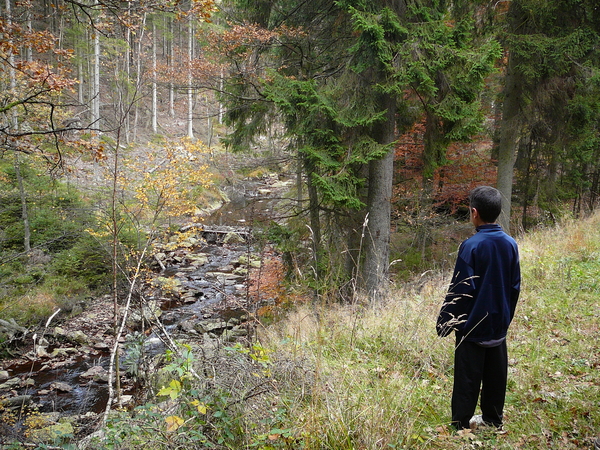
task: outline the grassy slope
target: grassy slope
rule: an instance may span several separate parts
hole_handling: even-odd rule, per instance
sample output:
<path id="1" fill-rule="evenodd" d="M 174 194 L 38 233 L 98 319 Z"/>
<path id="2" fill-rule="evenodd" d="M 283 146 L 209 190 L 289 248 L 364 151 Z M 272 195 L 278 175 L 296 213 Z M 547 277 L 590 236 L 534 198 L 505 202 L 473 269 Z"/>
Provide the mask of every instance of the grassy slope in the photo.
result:
<path id="1" fill-rule="evenodd" d="M 297 311 L 284 322 L 267 330 L 269 346 L 277 350 L 275 360 L 294 361 L 314 369 L 315 379 L 286 379 L 281 369 L 280 397 L 291 406 L 288 420 L 300 441 L 287 447 L 273 435 L 273 445 L 280 448 L 341 449 L 471 449 L 567 449 L 588 448 L 600 430 L 600 218 L 599 214 L 585 221 L 565 223 L 558 228 L 534 232 L 520 239 L 523 279 L 521 300 L 509 336 L 510 369 L 504 433 L 482 431 L 465 435 L 451 434 L 446 426 L 450 418 L 449 401 L 452 388 L 452 338 L 439 339 L 433 325 L 449 279 L 440 274 L 409 288 L 399 288 L 386 300 L 375 305 L 314 308 L 306 307 Z"/>

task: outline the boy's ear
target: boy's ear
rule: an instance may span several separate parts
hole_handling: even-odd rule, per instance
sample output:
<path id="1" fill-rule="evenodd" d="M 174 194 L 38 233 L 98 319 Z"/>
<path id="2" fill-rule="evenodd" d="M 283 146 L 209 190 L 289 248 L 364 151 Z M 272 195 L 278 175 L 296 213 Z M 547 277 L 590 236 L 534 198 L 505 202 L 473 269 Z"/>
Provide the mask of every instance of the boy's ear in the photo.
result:
<path id="1" fill-rule="evenodd" d="M 471 222 L 477 226 L 481 225 L 483 223 L 479 214 L 479 211 L 475 208 L 471 207 L 470 209 L 471 211 L 471 216 L 470 214 L 471 220 Z"/>

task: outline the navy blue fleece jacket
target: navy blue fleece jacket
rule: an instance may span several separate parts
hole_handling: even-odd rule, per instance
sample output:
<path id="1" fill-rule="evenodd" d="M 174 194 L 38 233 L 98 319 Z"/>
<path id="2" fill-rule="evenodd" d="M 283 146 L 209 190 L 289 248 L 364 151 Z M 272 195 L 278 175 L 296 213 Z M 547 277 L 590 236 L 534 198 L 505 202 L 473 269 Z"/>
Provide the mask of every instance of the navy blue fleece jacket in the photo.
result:
<path id="1" fill-rule="evenodd" d="M 447 336 L 452 330 L 456 331 L 457 338 L 475 342 L 484 342 L 505 338 L 509 326 L 513 318 L 520 291 L 520 268 L 518 248 L 514 239 L 505 233 L 498 224 L 486 224 L 477 227 L 477 233 L 462 243 L 460 247 L 451 284 L 437 320 L 437 333 L 441 336 Z"/>

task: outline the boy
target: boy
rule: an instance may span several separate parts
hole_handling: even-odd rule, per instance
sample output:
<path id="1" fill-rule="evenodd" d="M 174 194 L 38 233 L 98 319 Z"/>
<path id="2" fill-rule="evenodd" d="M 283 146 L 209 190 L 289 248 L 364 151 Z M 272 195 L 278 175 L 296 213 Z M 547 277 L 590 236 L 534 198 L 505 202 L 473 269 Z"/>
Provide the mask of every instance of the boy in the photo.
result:
<path id="1" fill-rule="evenodd" d="M 481 186 L 474 189 L 469 196 L 470 219 L 477 232 L 460 246 L 451 284 L 437 320 L 437 335 L 445 337 L 454 329 L 456 338 L 454 373 L 454 383 L 451 403 L 452 415 L 452 425 L 457 429 L 470 428 L 470 422 L 475 411 L 481 386 L 481 405 L 483 423 L 501 428 L 503 423 L 503 410 L 506 391 L 508 364 L 506 341 L 507 330 L 513 318 L 520 291 L 520 265 L 517 245 L 514 239 L 507 235 L 496 222 L 501 210 L 501 193 L 490 186 Z"/>

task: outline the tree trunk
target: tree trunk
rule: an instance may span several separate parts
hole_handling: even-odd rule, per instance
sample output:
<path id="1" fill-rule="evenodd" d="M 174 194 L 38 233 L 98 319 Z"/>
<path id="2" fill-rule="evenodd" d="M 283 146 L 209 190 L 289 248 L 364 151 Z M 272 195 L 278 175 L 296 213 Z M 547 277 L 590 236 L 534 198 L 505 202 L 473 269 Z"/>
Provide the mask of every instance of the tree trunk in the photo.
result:
<path id="1" fill-rule="evenodd" d="M 171 18 L 167 18 L 168 22 L 169 39 L 168 42 L 167 55 L 168 61 L 167 63 L 170 69 L 173 69 L 174 63 L 174 31 L 173 22 Z M 169 116 L 174 119 L 175 117 L 175 90 L 174 85 L 171 81 L 169 84 Z"/>
<path id="2" fill-rule="evenodd" d="M 152 127 L 153 133 L 157 133 L 157 85 L 156 81 L 157 67 L 156 30 L 156 26 L 155 22 L 156 18 L 153 18 L 152 23 L 152 89 Z"/>
<path id="3" fill-rule="evenodd" d="M 520 134 L 522 94 L 522 77 L 517 67 L 514 54 L 510 54 L 505 78 L 504 97 L 498 147 L 498 158 L 497 189 L 502 193 L 502 210 L 498 222 L 506 232 L 510 233 L 510 220 L 512 201 L 513 174 L 517 151 L 517 142 Z"/>
<path id="4" fill-rule="evenodd" d="M 27 31 L 31 34 L 33 30 L 32 27 L 32 14 L 31 10 L 32 6 L 27 7 L 26 20 Z M 27 45 L 26 50 L 26 58 L 28 63 L 32 63 L 33 61 L 33 54 L 32 47 L 31 45 Z M 61 29 L 62 31 L 62 26 Z"/>
<path id="5" fill-rule="evenodd" d="M 21 203 L 22 216 L 24 231 L 24 240 L 23 238 L 24 250 L 26 253 L 30 253 L 30 229 L 28 217 L 28 213 L 27 200 L 20 168 L 20 158 L 17 150 L 15 153 L 15 171 L 18 184 Z M 14 55 L 10 49 L 7 56 L 9 68 L 10 89 L 14 92 L 16 88 L 16 80 Z M 19 128 L 19 124 L 16 112 L 16 108 L 11 108 L 11 129 L 15 134 Z M 8 27 L 10 28 L 12 24 L 12 12 L 10 0 L 6 0 L 6 19 Z M 13 41 L 9 40 L 9 48 Z"/>
<path id="6" fill-rule="evenodd" d="M 312 181 L 312 175 L 314 171 L 311 162 L 305 158 L 304 163 L 307 179 L 307 189 L 309 201 L 309 206 L 310 228 L 312 238 L 313 252 L 313 274 L 317 282 L 316 285 L 318 286 L 320 281 L 322 253 L 321 238 L 320 210 L 319 207 L 318 192 L 316 187 Z M 314 294 L 318 295 L 319 291 L 318 287 Z"/>
<path id="7" fill-rule="evenodd" d="M 440 128 L 440 118 L 430 111 L 426 111 L 426 120 L 424 136 L 423 167 L 423 181 L 424 187 L 429 193 L 433 193 L 433 177 L 436 169 L 443 163 L 446 156 L 445 151 L 446 148 L 443 139 L 442 132 Z"/>
<path id="8" fill-rule="evenodd" d="M 17 152 L 15 160 L 15 171 L 17 179 L 18 184 L 21 203 L 22 211 L 22 218 L 24 230 L 24 236 L 23 240 L 24 248 L 25 253 L 29 253 L 31 249 L 30 241 L 31 239 L 31 234 L 29 221 L 28 214 L 28 210 L 27 199 L 24 187 L 22 175 L 20 169 L 20 159 Z"/>
<path id="9" fill-rule="evenodd" d="M 80 104 L 83 104 L 85 100 L 84 97 L 84 93 L 83 89 L 85 84 L 84 74 L 84 70 L 82 60 L 83 62 L 83 58 L 80 54 L 80 60 L 77 65 L 78 69 L 77 70 L 79 83 L 78 84 L 78 100 Z"/>
<path id="10" fill-rule="evenodd" d="M 389 259 L 390 225 L 394 151 L 392 147 L 382 159 L 374 160 L 369 163 L 369 183 L 367 204 L 368 218 L 365 236 L 365 260 L 363 270 L 366 292 L 369 297 L 373 298 L 385 292 L 387 288 L 389 269 Z M 390 96 L 382 96 L 380 103 L 387 112 L 385 121 L 374 129 L 374 136 L 379 144 L 388 145 L 395 141 L 395 118 L 396 108 L 395 99 Z"/>
<path id="11" fill-rule="evenodd" d="M 126 27 L 126 48 L 124 61 L 127 84 L 131 79 L 131 66 L 132 48 L 133 50 L 131 27 Z M 130 121 L 131 119 L 129 111 L 130 111 L 130 107 L 128 106 L 123 119 L 125 140 L 128 145 L 131 141 L 131 125 Z M 125 88 L 124 91 L 124 104 L 130 105 L 130 101 L 129 89 Z M 128 12 L 131 13 L 131 2 L 128 2 Z"/>
<path id="12" fill-rule="evenodd" d="M 94 29 L 93 32 L 94 53 L 93 64 L 93 72 L 94 76 L 92 86 L 92 109 L 91 122 L 93 128 L 98 128 L 99 124 L 100 116 L 100 53 L 101 50 L 100 45 L 100 34 L 98 30 Z"/>
<path id="13" fill-rule="evenodd" d="M 193 80 L 192 73 L 193 47 L 193 27 L 192 18 L 191 14 L 189 18 L 188 31 L 188 102 L 187 133 L 189 138 L 192 139 L 194 138 L 193 127 L 193 88 L 192 84 Z"/>
<path id="14" fill-rule="evenodd" d="M 135 92 L 140 92 L 142 89 L 142 70 L 143 48 L 144 34 L 147 15 L 143 13 L 140 29 L 141 31 L 138 40 L 138 45 L 136 67 L 136 77 Z M 136 142 L 137 140 L 137 135 L 138 125 L 139 119 L 140 103 L 136 97 L 135 102 L 133 132 L 133 141 Z"/>

